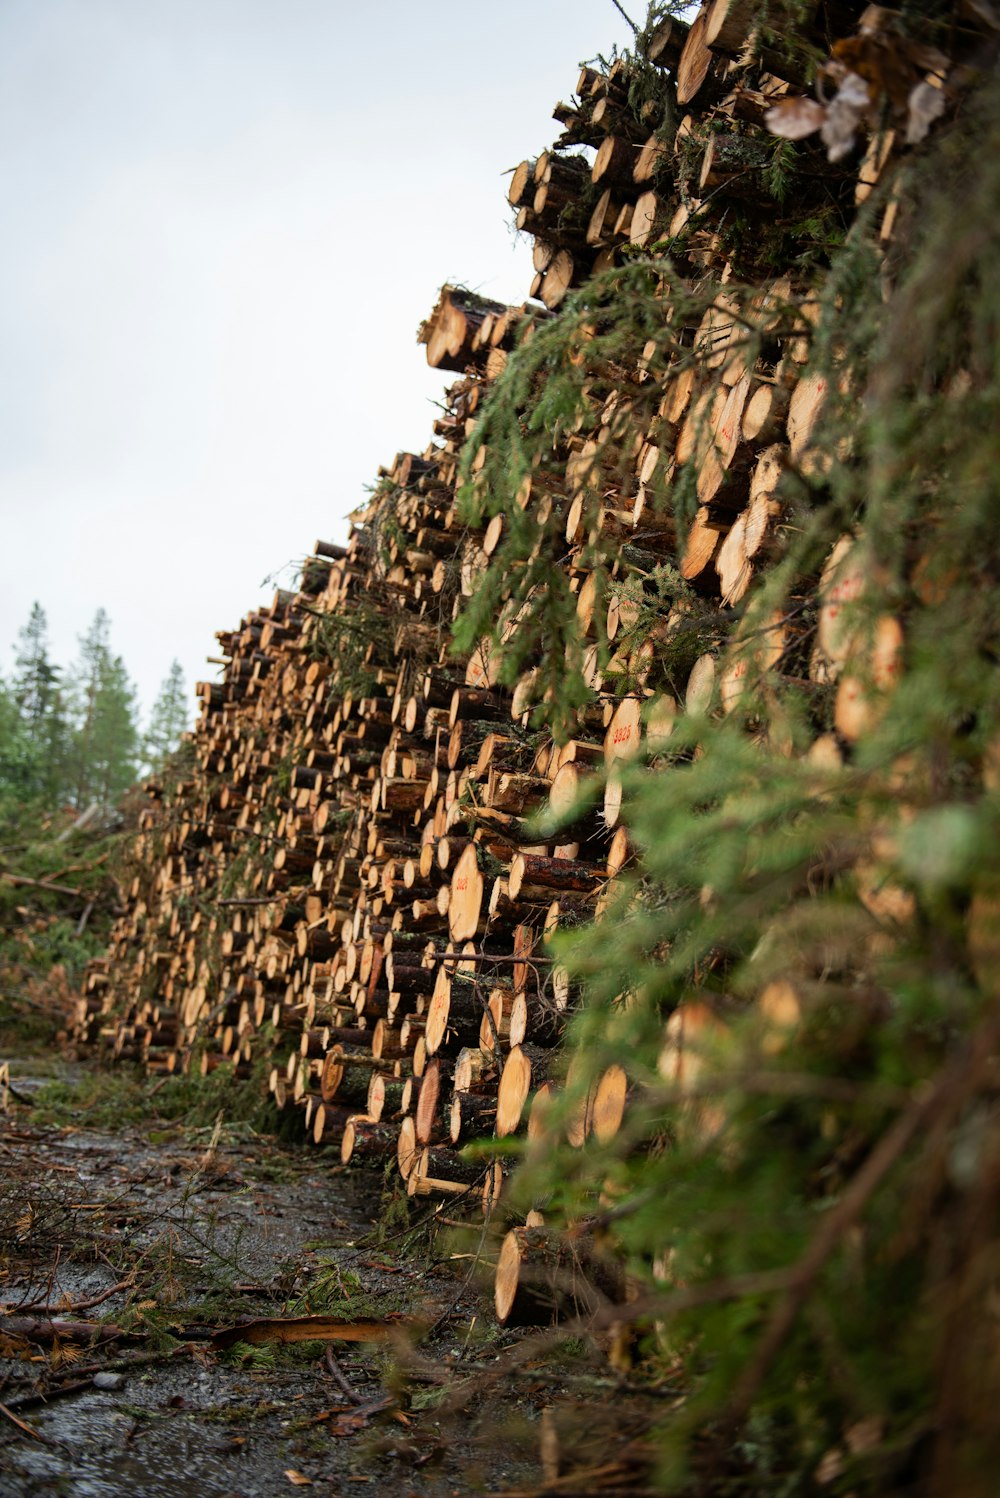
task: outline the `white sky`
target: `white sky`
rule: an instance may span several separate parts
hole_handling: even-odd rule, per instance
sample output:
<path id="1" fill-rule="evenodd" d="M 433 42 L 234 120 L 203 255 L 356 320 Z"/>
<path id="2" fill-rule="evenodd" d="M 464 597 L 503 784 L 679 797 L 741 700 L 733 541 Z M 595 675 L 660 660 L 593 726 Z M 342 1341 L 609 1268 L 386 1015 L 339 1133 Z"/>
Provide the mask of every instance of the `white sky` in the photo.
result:
<path id="1" fill-rule="evenodd" d="M 414 0 L 348 5 L 339 0 L 3 0 L 0 4 L 0 521 L 4 563 L 0 607 L 0 673 L 12 667 L 12 645 L 36 598 L 48 612 L 54 659 L 67 666 L 99 605 L 147 709 L 175 654 L 189 682 L 213 676 L 214 634 L 271 597 L 274 576 L 322 539 L 344 540 L 346 515 L 397 450 L 424 448 L 446 378 L 428 368 L 413 336 L 444 280 L 459 280 L 501 300 L 523 301 L 531 279 L 530 246 L 513 238 L 503 172 L 556 138 L 551 106 L 574 91 L 578 62 L 627 43 L 631 34 L 610 0 Z M 641 25 L 646 4 L 631 0 L 625 7 Z"/>

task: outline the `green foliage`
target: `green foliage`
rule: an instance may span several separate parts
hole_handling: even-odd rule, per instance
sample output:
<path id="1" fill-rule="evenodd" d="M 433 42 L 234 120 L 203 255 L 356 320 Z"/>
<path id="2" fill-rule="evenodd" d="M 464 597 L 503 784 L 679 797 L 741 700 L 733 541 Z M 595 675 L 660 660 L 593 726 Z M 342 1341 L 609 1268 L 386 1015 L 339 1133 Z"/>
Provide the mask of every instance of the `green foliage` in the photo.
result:
<path id="1" fill-rule="evenodd" d="M 86 962 L 105 951 L 112 915 L 119 902 L 115 876 L 122 837 L 98 819 L 74 832 L 75 812 L 46 815 L 36 798 L 0 797 L 0 1038 L 6 1046 L 23 1050 L 66 1026 Z"/>
<path id="2" fill-rule="evenodd" d="M 180 1121 L 187 1130 L 201 1130 L 208 1134 L 221 1125 L 233 1136 L 249 1137 L 258 1132 L 273 1132 L 276 1120 L 276 1111 L 266 1089 L 267 1064 L 262 1060 L 256 1064 L 253 1075 L 243 1084 L 236 1084 L 233 1065 L 225 1061 L 203 1077 L 198 1071 L 195 1056 L 189 1075 L 169 1078 L 157 1093 L 156 1112 L 162 1119 Z"/>
<path id="3" fill-rule="evenodd" d="M 101 608 L 80 640 L 80 659 L 68 674 L 50 659 L 46 613 L 36 601 L 15 647 L 15 666 L 8 680 L 0 679 L 0 815 L 9 807 L 21 815 L 29 804 L 45 815 L 70 802 L 81 810 L 93 802 L 105 812 L 115 806 L 134 781 L 142 764 L 159 772 L 177 746 L 188 719 L 181 666 L 174 660 L 155 701 L 146 733 L 140 735 L 135 691 L 121 656 L 112 652 L 109 618 Z"/>
<path id="4" fill-rule="evenodd" d="M 171 664 L 170 670 L 163 682 L 152 709 L 149 724 L 143 736 L 143 757 L 151 769 L 158 770 L 178 748 L 181 736 L 188 727 L 190 720 L 183 672 L 179 661 L 175 659 Z"/>
<path id="5" fill-rule="evenodd" d="M 36 1094 L 33 1116 L 42 1124 L 59 1126 L 77 1124 L 85 1118 L 89 1126 L 96 1128 L 116 1128 L 140 1124 L 147 1113 L 146 1090 L 141 1079 L 131 1068 L 123 1064 L 107 1071 L 89 1072 L 78 1081 L 69 1082 L 54 1080 L 46 1083 Z"/>
<path id="6" fill-rule="evenodd" d="M 87 1072 L 81 1079 L 70 1083 L 51 1081 L 37 1092 L 35 1117 L 42 1123 L 60 1125 L 86 1123 L 91 1127 L 112 1129 L 127 1125 L 134 1126 L 169 1123 L 182 1124 L 186 1133 L 206 1135 L 206 1144 L 216 1131 L 224 1131 L 229 1140 L 271 1130 L 276 1110 L 262 1094 L 260 1075 L 245 1085 L 236 1085 L 231 1064 L 224 1063 L 203 1077 L 199 1072 L 152 1080 L 123 1064 L 103 1070 Z"/>
<path id="7" fill-rule="evenodd" d="M 997 927 L 1000 904 L 1000 535 L 996 523 L 1000 381 L 1000 102 L 987 89 L 902 186 L 908 219 L 885 266 L 863 215 L 817 288 L 822 307 L 809 358 L 829 391 L 810 461 L 785 477 L 786 552 L 738 611 L 695 622 L 722 672 L 740 666 L 742 692 L 678 717 L 671 738 L 623 773 L 623 818 L 642 855 L 596 923 L 560 933 L 554 950 L 589 994 L 572 1027 L 578 1061 L 560 1118 L 565 1122 L 611 1063 L 625 1068 L 635 1097 L 620 1134 L 577 1150 L 558 1145 L 560 1120 L 520 1173 L 522 1204 L 545 1200 L 547 1221 L 609 1218 L 621 1252 L 650 1293 L 644 1323 L 651 1354 L 686 1371 L 688 1398 L 662 1429 L 664 1486 L 669 1491 L 870 1494 L 919 1490 L 933 1467 L 937 1492 L 990 1493 L 997 1453 L 992 1315 L 1000 1146 L 990 1060 L 999 1039 Z M 541 523 L 516 505 L 523 480 L 550 467 L 566 438 L 595 431 L 587 384 L 653 339 L 652 366 L 676 371 L 697 355 L 689 331 L 717 289 L 689 293 L 663 262 L 638 261 L 583 288 L 511 358 L 466 452 L 463 504 L 471 521 L 504 511 L 504 546 L 459 629 L 466 647 L 494 627 L 509 681 L 533 666 L 563 731 L 584 691 L 574 601 L 559 570 L 566 515 Z M 808 669 L 816 644 L 818 579 L 833 543 L 852 536 L 867 584 L 847 614 L 853 640 L 839 681 Z M 846 681 L 864 704 L 865 726 L 843 756 L 809 756 Z M 794 306 L 756 322 L 750 289 L 725 287 L 757 350 L 795 335 Z M 605 484 L 584 484 L 583 563 L 603 574 L 613 559 L 593 527 Z M 650 621 L 673 600 L 668 575 L 630 582 Z M 901 668 L 877 664 L 878 630 L 888 618 L 902 626 Z M 659 387 L 619 385 L 632 422 L 646 421 Z M 662 495 L 683 533 L 687 495 Z M 678 312 L 665 318 L 660 278 Z"/>
<path id="8" fill-rule="evenodd" d="M 364 696 L 373 691 L 377 683 L 378 664 L 391 646 L 393 626 L 391 617 L 379 601 L 361 596 L 352 600 L 350 613 L 315 613 L 312 646 L 315 658 L 337 662 L 338 683 L 345 695 Z"/>
<path id="9" fill-rule="evenodd" d="M 271 1371 L 277 1366 L 277 1348 L 271 1344 L 258 1346 L 241 1342 L 236 1342 L 222 1352 L 223 1361 L 233 1366 L 244 1368 L 250 1371 Z"/>
<path id="10" fill-rule="evenodd" d="M 595 697 L 585 670 L 585 645 L 578 628 L 578 599 L 565 568 L 567 515 L 573 496 L 582 501 L 575 566 L 595 574 L 598 663 L 605 668 L 611 655 L 602 633 L 609 573 L 622 548 L 613 530 L 599 530 L 606 490 L 629 482 L 629 438 L 655 430 L 655 415 L 669 381 L 703 365 L 711 334 L 697 332 L 712 307 L 742 327 L 748 363 L 768 344 L 797 325 L 798 309 L 771 302 L 762 318 L 757 288 L 729 284 L 723 293 L 714 284 L 689 288 L 670 260 L 646 257 L 599 274 L 569 298 L 557 317 L 540 325 L 512 354 L 463 453 L 459 502 L 462 519 L 475 526 L 500 513 L 506 519 L 501 541 L 455 628 L 456 649 L 469 652 L 484 636 L 502 645 L 501 679 L 510 685 L 529 668 L 537 668 L 537 695 L 544 703 L 544 718 L 560 736 L 571 732 L 577 710 Z M 656 479 L 655 514 L 673 521 L 682 537 L 696 509 L 692 474 L 682 470 L 671 483 Z M 544 489 L 547 474 L 566 482 L 567 496 L 542 508 L 521 501 L 530 482 Z M 675 571 L 651 584 L 675 601 L 689 596 Z M 643 347 L 654 378 L 635 379 L 635 357 Z M 609 420 L 607 399 L 615 398 Z"/>
<path id="11" fill-rule="evenodd" d="M 80 637 L 80 659 L 74 677 L 74 725 L 69 758 L 69 779 L 75 804 L 81 808 L 95 801 L 102 807 L 111 807 L 134 781 L 138 764 L 139 742 L 134 688 L 128 677 L 122 658 L 112 653 L 109 640 L 110 622 L 105 611 L 99 608 L 86 635 Z"/>
<path id="12" fill-rule="evenodd" d="M 21 806 L 35 795 L 41 775 L 41 758 L 29 726 L 23 718 L 15 695 L 7 685 L 0 681 L 0 805 Z"/>
<path id="13" fill-rule="evenodd" d="M 798 153 L 794 142 L 775 138 L 771 147 L 770 160 L 764 172 L 764 180 L 767 190 L 777 203 L 783 204 L 794 189 L 795 184 Z"/>
<path id="14" fill-rule="evenodd" d="M 399 485 L 389 478 L 383 478 L 371 490 L 371 501 L 365 513 L 365 520 L 371 532 L 379 571 L 384 575 L 392 564 L 395 548 L 405 543 L 406 533 L 399 520 L 398 505 L 405 492 Z M 470 293 L 465 293 L 474 301 Z"/>
<path id="15" fill-rule="evenodd" d="M 21 801 L 38 799 L 50 807 L 57 801 L 65 774 L 69 731 L 60 673 L 50 660 L 45 613 L 36 601 L 28 621 L 20 633 L 13 676 L 8 688 L 0 684 L 0 799 L 7 793 Z"/>

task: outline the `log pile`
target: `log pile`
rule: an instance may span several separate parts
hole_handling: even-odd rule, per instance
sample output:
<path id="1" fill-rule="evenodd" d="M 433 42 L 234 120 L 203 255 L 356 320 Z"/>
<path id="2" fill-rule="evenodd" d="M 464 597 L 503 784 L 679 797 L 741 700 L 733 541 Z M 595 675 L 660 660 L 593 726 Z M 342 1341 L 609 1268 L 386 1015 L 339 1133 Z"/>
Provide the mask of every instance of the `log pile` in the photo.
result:
<path id="1" fill-rule="evenodd" d="M 615 764 L 662 750 L 677 713 L 736 708 L 746 662 L 713 649 L 697 655 L 677 696 L 648 686 L 656 656 L 684 621 L 676 611 L 636 638 L 644 584 L 667 561 L 724 620 L 782 548 L 781 474 L 819 461 L 810 444 L 828 389 L 807 367 L 814 310 L 790 275 L 765 274 L 754 261 L 754 225 L 773 220 L 780 202 L 765 114 L 803 83 L 754 29 L 755 6 L 710 0 L 690 25 L 668 19 L 649 37 L 642 62 L 580 73 L 574 102 L 555 108 L 562 132 L 552 147 L 514 170 L 508 193 L 520 229 L 534 237 L 534 278 L 524 305 L 509 308 L 447 285 L 418 335 L 430 364 L 455 375 L 426 450 L 396 455 L 342 546 L 317 542 L 299 584 L 219 636 L 222 679 L 204 684 L 190 776 L 169 795 L 153 784 L 133 850 L 134 873 L 108 959 L 89 971 L 78 1015 L 79 1036 L 161 1074 L 231 1064 L 238 1079 L 260 1073 L 279 1108 L 298 1109 L 310 1140 L 338 1144 L 344 1162 L 396 1163 L 409 1193 L 491 1209 L 503 1188 L 502 1166 L 470 1165 L 461 1147 L 483 1136 L 545 1138 L 547 1109 L 561 1081 L 559 1045 L 577 995 L 544 946 L 560 921 L 599 918 L 611 884 L 633 857 Z M 593 383 L 594 429 L 554 446 L 548 468 L 524 485 L 518 504 L 544 526 L 557 513 L 594 695 L 566 744 L 530 727 L 531 673 L 511 692 L 498 685 L 496 653 L 485 644 L 463 660 L 450 652 L 450 626 L 500 542 L 504 515 L 475 530 L 458 521 L 458 461 L 486 394 L 516 346 L 559 309 L 571 289 L 626 257 L 663 248 L 688 287 L 710 277 L 723 287 L 688 336 L 697 356 L 678 374 L 643 348 Z M 848 537 L 826 564 L 819 643 L 807 668 L 814 683 L 835 680 L 851 648 L 837 609 L 870 585 L 860 545 Z M 876 132 L 860 167 L 829 163 L 819 147 L 800 188 L 847 218 L 894 162 L 901 140 Z M 539 1315 L 527 1264 L 562 1265 L 565 1255 L 536 1213 L 504 1244 L 497 1295 L 502 1319 Z M 629 1105 L 628 1078 L 614 1067 L 594 1087 L 571 1133 L 611 1138 Z M 774 336 L 751 360 L 742 321 L 724 286 L 756 275 L 760 321 L 775 307 Z M 834 758 L 865 729 L 865 688 L 845 678 L 837 692 L 836 733 L 814 751 Z M 694 473 L 698 511 L 682 543 L 653 498 L 682 468 Z M 601 492 L 598 528 L 616 551 L 607 582 L 588 565 L 588 493 Z M 665 1038 L 667 1070 L 690 1066 L 685 1037 L 714 1023 L 691 1009 Z M 635 85 L 649 68 L 661 70 L 679 118 L 675 130 Z M 878 635 L 876 670 L 890 680 L 901 637 L 890 616 Z M 622 390 L 656 385 L 655 417 L 639 420 Z M 596 663 L 599 624 L 621 659 L 603 674 Z M 778 659 L 789 642 L 780 627 L 758 644 L 761 658 Z M 577 814 L 587 777 L 604 776 L 598 804 Z M 663 282 L 663 320 L 671 319 L 671 286 Z M 729 236 L 734 216 L 744 225 L 742 246 Z M 888 243 L 895 220 L 890 203 L 882 231 Z"/>
<path id="2" fill-rule="evenodd" d="M 438 443 L 421 455 L 399 454 L 344 548 L 318 542 L 296 594 L 284 593 L 219 640 L 225 665 L 222 682 L 202 684 L 193 773 L 167 799 L 152 785 L 133 850 L 135 871 L 108 959 L 92 967 L 80 1006 L 79 1033 L 158 1074 L 231 1064 L 239 1078 L 264 1061 L 276 1104 L 301 1109 L 305 1131 L 314 1142 L 340 1140 L 344 1160 L 373 1161 L 394 1153 L 412 1194 L 466 1194 L 483 1180 L 455 1152 L 470 1138 L 519 1128 L 530 1085 L 550 1070 L 567 1003 L 538 948 L 564 897 L 575 911 L 594 902 L 606 874 L 602 865 L 530 840 L 523 823 L 551 786 L 532 736 L 511 720 L 511 695 L 481 683 L 481 663 L 449 658 L 447 626 L 463 595 L 463 566 L 479 567 L 485 538 L 458 531 L 452 502 L 458 444 L 481 381 L 470 374 L 452 388 Z"/>

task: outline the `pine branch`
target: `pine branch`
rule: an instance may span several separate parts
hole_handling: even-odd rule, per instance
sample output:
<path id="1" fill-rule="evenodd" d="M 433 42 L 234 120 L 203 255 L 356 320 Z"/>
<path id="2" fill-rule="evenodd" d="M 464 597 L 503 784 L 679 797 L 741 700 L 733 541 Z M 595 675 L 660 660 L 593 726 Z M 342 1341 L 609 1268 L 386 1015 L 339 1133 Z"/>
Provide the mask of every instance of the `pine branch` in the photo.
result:
<path id="1" fill-rule="evenodd" d="M 631 29 L 634 35 L 639 35 L 639 27 L 632 21 L 619 2 L 619 0 L 612 0 L 612 3 L 617 11 L 619 12 Z"/>

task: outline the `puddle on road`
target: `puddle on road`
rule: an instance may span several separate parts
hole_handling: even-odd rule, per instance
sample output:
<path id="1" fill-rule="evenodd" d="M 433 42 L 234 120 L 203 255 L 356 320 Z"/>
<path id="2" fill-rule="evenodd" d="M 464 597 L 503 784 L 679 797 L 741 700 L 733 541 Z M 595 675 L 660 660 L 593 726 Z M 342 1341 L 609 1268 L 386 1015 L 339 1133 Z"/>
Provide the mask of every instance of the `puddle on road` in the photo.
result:
<path id="1" fill-rule="evenodd" d="M 285 1473 L 289 1467 L 306 1471 L 320 1487 L 335 1480 L 337 1491 L 351 1491 L 351 1450 L 339 1450 L 330 1441 L 320 1457 L 316 1435 L 294 1436 L 281 1429 L 294 1417 L 308 1385 L 316 1386 L 315 1374 L 269 1391 L 264 1381 L 235 1378 L 229 1370 L 193 1371 L 189 1368 L 148 1376 L 141 1388 L 132 1379 L 116 1394 L 83 1394 L 24 1415 L 57 1448 L 25 1440 L 0 1455 L 0 1490 L 6 1498 L 40 1498 L 41 1494 L 76 1498 L 256 1498 L 294 1491 Z M 255 1419 L 248 1411 L 259 1403 L 281 1404 L 283 1393 L 288 1402 L 283 1412 Z M 184 1388 L 188 1408 L 172 1409 L 164 1396 L 173 1383 Z M 232 1422 L 199 1415 L 199 1408 L 232 1415 Z M 357 1484 L 357 1490 L 373 1491 L 371 1481 Z"/>

